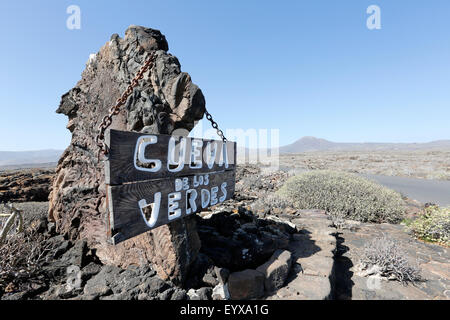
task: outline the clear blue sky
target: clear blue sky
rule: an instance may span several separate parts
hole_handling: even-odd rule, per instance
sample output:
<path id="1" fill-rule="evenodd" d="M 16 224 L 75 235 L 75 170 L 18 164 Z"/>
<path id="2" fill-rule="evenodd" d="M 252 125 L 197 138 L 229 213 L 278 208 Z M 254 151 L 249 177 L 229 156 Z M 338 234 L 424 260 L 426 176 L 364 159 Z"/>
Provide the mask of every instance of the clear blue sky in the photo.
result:
<path id="1" fill-rule="evenodd" d="M 303 136 L 314 136 L 340 142 L 422 142 L 450 138 L 450 0 L 411 1 L 352 0 L 242 1 L 80 1 L 0 1 L 0 28 L 2 32 L 0 58 L 0 150 L 64 149 L 70 141 L 66 117 L 55 113 L 62 95 L 76 84 L 90 54 L 98 51 L 115 32 L 121 36 L 131 23 L 161 30 L 169 42 L 169 51 L 180 59 L 183 71 L 188 72 L 204 92 L 209 110 L 223 128 L 279 128 L 281 144 L 288 144 Z M 381 7 L 381 30 L 368 30 L 366 26 L 366 9 L 371 3 Z M 81 7 L 81 30 L 66 29 L 67 8 L 71 3 Z"/>

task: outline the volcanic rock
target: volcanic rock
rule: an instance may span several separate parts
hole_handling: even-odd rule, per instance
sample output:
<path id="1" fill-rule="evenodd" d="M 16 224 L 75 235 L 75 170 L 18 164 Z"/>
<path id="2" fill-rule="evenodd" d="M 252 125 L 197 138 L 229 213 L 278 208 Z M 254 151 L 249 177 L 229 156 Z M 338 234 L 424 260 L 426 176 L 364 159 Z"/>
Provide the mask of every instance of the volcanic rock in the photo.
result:
<path id="1" fill-rule="evenodd" d="M 230 298 L 230 296 L 227 284 L 219 284 L 213 288 L 212 297 L 213 300 L 229 300 Z"/>
<path id="2" fill-rule="evenodd" d="M 72 141 L 59 160 L 50 196 L 49 220 L 56 223 L 57 231 L 68 235 L 69 240 L 86 239 L 90 248 L 95 248 L 98 256 L 104 264 L 112 264 L 123 267 L 134 265 L 152 263 L 160 278 L 172 280 L 177 283 L 184 282 L 190 265 L 196 258 L 200 245 L 194 218 L 190 217 L 176 221 L 114 246 L 107 243 L 106 208 L 104 174 L 104 164 L 97 159 L 98 148 L 95 142 L 98 125 L 152 52 L 156 54 L 155 66 L 145 74 L 139 85 L 134 90 L 127 102 L 113 119 L 110 129 L 129 130 L 138 132 L 170 134 L 176 129 L 184 129 L 186 133 L 194 127 L 196 121 L 202 119 L 205 109 L 205 100 L 201 91 L 191 80 L 190 76 L 182 71 L 178 59 L 167 52 L 168 46 L 166 39 L 159 31 L 138 26 L 130 26 L 125 33 L 125 38 L 120 38 L 116 33 L 100 50 L 97 54 L 91 56 L 79 82 L 63 96 L 57 112 L 66 115 L 69 120 L 67 127 L 72 134 Z"/>
<path id="3" fill-rule="evenodd" d="M 228 282 L 228 287 L 231 299 L 235 300 L 250 299 L 259 298 L 263 296 L 264 292 L 264 276 L 261 272 L 251 269 L 246 269 L 246 270 L 230 274 Z"/>
<path id="4" fill-rule="evenodd" d="M 187 300 L 188 297 L 186 291 L 184 289 L 176 288 L 174 292 L 172 293 L 171 300 Z"/>
<path id="5" fill-rule="evenodd" d="M 221 284 L 225 284 L 227 281 L 230 273 L 228 269 L 225 268 L 215 267 L 215 270 L 216 276 Z"/>
<path id="6" fill-rule="evenodd" d="M 92 262 L 87 265 L 81 270 L 81 277 L 83 280 L 87 280 L 99 273 L 101 270 L 101 266 Z"/>
<path id="7" fill-rule="evenodd" d="M 17 202 L 44 201 L 48 201 L 50 190 L 50 188 L 54 174 L 53 170 L 32 169 L 28 170 L 12 171 L 0 172 L 0 203 L 12 201 Z"/>
<path id="8" fill-rule="evenodd" d="M 273 292 L 283 286 L 288 276 L 291 265 L 291 253 L 286 250 L 277 250 L 273 255 L 270 260 L 256 269 L 258 271 L 265 275 L 264 287 L 267 292 Z"/>
<path id="9" fill-rule="evenodd" d="M 197 217 L 197 223 L 199 235 L 202 243 L 201 252 L 208 256 L 214 263 L 215 266 L 228 269 L 232 271 L 238 271 L 246 268 L 250 268 L 254 269 L 267 261 L 277 249 L 287 249 L 291 236 L 296 230 L 280 219 L 259 219 L 247 210 L 243 209 L 238 214 L 226 212 L 219 212 L 212 215 L 207 219 Z"/>
<path id="10" fill-rule="evenodd" d="M 208 287 L 203 287 L 201 288 L 196 290 L 194 289 L 190 289 L 187 293 L 188 298 L 189 296 L 189 300 L 210 300 L 213 291 L 212 288 Z"/>

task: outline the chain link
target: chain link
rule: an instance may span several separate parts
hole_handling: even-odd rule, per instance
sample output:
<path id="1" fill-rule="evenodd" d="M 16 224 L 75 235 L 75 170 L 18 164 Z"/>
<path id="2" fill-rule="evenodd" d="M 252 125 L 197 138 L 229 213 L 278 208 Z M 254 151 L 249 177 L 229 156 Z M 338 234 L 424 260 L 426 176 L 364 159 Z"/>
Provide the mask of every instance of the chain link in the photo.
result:
<path id="1" fill-rule="evenodd" d="M 109 151 L 105 142 L 104 141 L 104 135 L 107 128 L 111 125 L 113 116 L 120 113 L 120 107 L 125 104 L 128 98 L 132 94 L 133 90 L 138 84 L 139 80 L 143 79 L 144 73 L 153 67 L 155 59 L 155 55 L 153 52 L 147 60 L 146 60 L 144 64 L 123 93 L 117 100 L 115 105 L 112 106 L 109 110 L 109 114 L 104 117 L 98 127 L 99 132 L 95 138 L 95 142 L 99 148 L 97 158 L 99 161 L 101 154 L 107 155 Z"/>
<path id="2" fill-rule="evenodd" d="M 153 67 L 155 60 L 155 55 L 153 52 L 133 79 L 130 84 L 113 106 L 109 110 L 109 114 L 104 117 L 98 127 L 99 132 L 95 138 L 95 142 L 99 148 L 97 159 L 100 160 L 101 154 L 106 155 L 109 153 L 108 147 L 104 141 L 104 135 L 107 128 L 111 125 L 113 116 L 120 113 L 120 107 L 124 105 L 136 86 L 143 77 L 144 73 Z M 224 135 L 223 131 L 219 129 L 218 124 L 212 119 L 212 115 L 205 109 L 206 119 L 210 121 L 213 128 L 216 129 L 217 133 L 223 142 L 228 142 Z"/>
<path id="3" fill-rule="evenodd" d="M 212 119 L 212 115 L 205 109 L 205 111 L 206 119 L 211 122 L 212 127 L 215 129 L 216 129 L 217 133 L 224 143 L 228 141 L 224 135 L 223 131 L 219 129 L 218 124 Z"/>

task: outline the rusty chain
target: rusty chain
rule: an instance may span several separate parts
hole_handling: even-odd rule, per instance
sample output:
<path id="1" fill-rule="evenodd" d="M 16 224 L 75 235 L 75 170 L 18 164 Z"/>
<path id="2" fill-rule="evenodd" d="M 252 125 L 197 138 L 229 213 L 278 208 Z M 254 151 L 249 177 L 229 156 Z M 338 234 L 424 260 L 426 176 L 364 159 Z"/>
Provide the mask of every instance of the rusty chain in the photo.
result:
<path id="1" fill-rule="evenodd" d="M 100 160 L 101 154 L 106 155 L 109 153 L 108 148 L 104 140 L 104 135 L 107 128 L 111 125 L 113 116 L 120 113 L 120 107 L 124 105 L 136 86 L 139 84 L 139 80 L 143 79 L 144 73 L 153 67 L 156 57 L 153 52 L 149 57 L 123 93 L 120 98 L 117 99 L 116 104 L 112 106 L 109 110 L 109 114 L 104 117 L 98 127 L 99 132 L 95 138 L 95 142 L 99 148 L 97 159 Z M 212 118 L 211 114 L 205 109 L 206 118 L 210 121 L 213 128 L 216 129 L 217 133 L 224 143 L 227 141 L 222 130 L 219 129 L 218 125 Z"/>
<path id="2" fill-rule="evenodd" d="M 217 130 L 216 131 L 217 133 L 224 143 L 228 141 L 224 135 L 223 131 L 220 129 L 219 128 L 217 123 L 212 119 L 212 115 L 205 109 L 205 111 L 206 119 L 210 121 L 213 128 Z"/>
<path id="3" fill-rule="evenodd" d="M 155 55 L 153 52 L 147 60 L 146 60 L 144 64 L 123 93 L 117 100 L 115 105 L 112 106 L 109 110 L 109 114 L 104 117 L 98 127 L 99 132 L 95 138 L 95 141 L 99 149 L 97 157 L 99 161 L 101 154 L 106 155 L 108 154 L 108 149 L 106 144 L 104 141 L 104 135 L 107 128 L 111 125 L 112 121 L 112 117 L 120 113 L 120 107 L 125 104 L 128 98 L 138 84 L 139 80 L 143 79 L 144 73 L 153 67 L 155 59 Z"/>

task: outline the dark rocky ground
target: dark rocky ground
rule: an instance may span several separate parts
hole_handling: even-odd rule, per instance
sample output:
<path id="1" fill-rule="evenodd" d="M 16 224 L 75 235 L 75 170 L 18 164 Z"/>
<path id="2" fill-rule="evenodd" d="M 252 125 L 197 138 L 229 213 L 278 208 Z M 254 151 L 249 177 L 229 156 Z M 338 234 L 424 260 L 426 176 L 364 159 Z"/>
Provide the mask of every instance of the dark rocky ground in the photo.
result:
<path id="1" fill-rule="evenodd" d="M 278 249 L 287 249 L 293 234 L 298 231 L 291 225 L 273 217 L 269 209 L 256 215 L 249 208 L 249 204 L 257 198 L 257 192 L 243 188 L 236 193 L 236 198 L 210 211 L 203 212 L 196 217 L 197 227 L 202 243 L 201 251 L 183 288 L 177 287 L 169 281 L 162 281 L 150 265 L 142 266 L 132 266 L 126 269 L 101 264 L 94 251 L 88 248 L 85 241 L 70 241 L 68 234 L 56 234 L 54 223 L 48 223 L 47 218 L 48 202 L 29 202 L 34 199 L 34 192 L 20 192 L 20 197 L 13 194 L 16 189 L 9 189 L 10 201 L 14 201 L 14 206 L 24 212 L 25 224 L 35 233 L 40 235 L 41 245 L 49 250 L 34 273 L 25 277 L 18 272 L 4 275 L 0 293 L 3 299 L 163 299 L 219 299 L 228 297 L 230 293 L 224 286 L 230 273 L 247 269 L 254 269 L 268 261 Z M 16 173 L 8 178 L 9 186 L 14 179 L 20 179 L 20 185 L 32 186 L 36 182 L 35 175 Z M 261 180 L 260 189 L 275 189 L 273 176 Z M 239 170 L 238 177 L 253 175 L 255 168 L 248 168 Z M 264 293 L 264 288 L 253 297 L 260 298 Z M 42 183 L 40 179 L 37 188 L 42 189 Z M 16 202 L 19 198 L 28 202 Z M 24 181 L 23 177 L 28 177 L 29 181 Z M 284 273 L 288 275 L 289 268 Z"/>
<path id="2" fill-rule="evenodd" d="M 48 201 L 48 197 L 50 190 L 51 180 L 54 175 L 54 170 L 50 169 L 39 169 L 11 170 L 0 172 L 0 202 L 12 201 L 16 202 L 43 201 Z"/>
<path id="3" fill-rule="evenodd" d="M 382 224 L 378 225 L 366 223 L 355 223 L 351 229 L 340 230 L 338 234 L 338 248 L 339 252 L 336 258 L 338 270 L 336 272 L 342 275 L 338 280 L 338 289 L 336 293 L 336 298 L 341 299 L 367 300 L 378 299 L 434 299 L 450 299 L 450 251 L 446 247 L 415 240 L 405 229 L 403 225 Z M 403 251 L 412 265 L 417 264 L 420 268 L 423 281 L 417 281 L 404 286 L 397 282 L 377 277 L 376 275 L 364 276 L 358 271 L 358 259 L 364 248 L 365 244 L 373 238 L 388 235 L 400 243 Z"/>
<path id="4" fill-rule="evenodd" d="M 324 211 L 316 210 L 296 210 L 289 206 L 260 200 L 280 187 L 288 177 L 287 173 L 278 171 L 263 175 L 257 167 L 238 167 L 235 198 L 221 205 L 199 214 L 196 218 L 197 229 L 202 243 L 200 253 L 183 287 L 179 287 L 170 282 L 161 280 L 151 266 L 131 266 L 126 269 L 101 264 L 94 250 L 88 248 L 85 241 L 70 241 L 67 234 L 56 234 L 54 224 L 46 221 L 48 202 L 31 202 L 34 192 L 19 192 L 24 202 L 19 203 L 14 196 L 10 199 L 18 209 L 23 210 L 26 224 L 37 235 L 41 245 L 48 249 L 32 274 L 17 271 L 7 274 L 1 269 L 0 296 L 3 300 L 32 299 L 102 299 L 173 300 L 188 299 L 192 300 L 211 299 L 301 299 L 449 299 L 450 281 L 448 248 L 424 243 L 416 240 L 404 230 L 403 225 L 375 224 L 363 224 L 349 221 L 344 228 L 337 229 Z M 424 281 L 407 285 L 385 279 L 374 279 L 359 275 L 355 267 L 364 244 L 375 236 L 386 233 L 402 242 L 408 256 L 413 260 L 417 259 L 423 272 Z M 420 207 L 416 202 L 409 202 L 409 215 L 414 215 Z M 33 182 L 28 183 L 21 178 L 21 185 L 33 186 Z M 42 190 L 43 180 L 38 179 L 37 187 Z M 34 176 L 26 175 L 34 182 Z"/>

